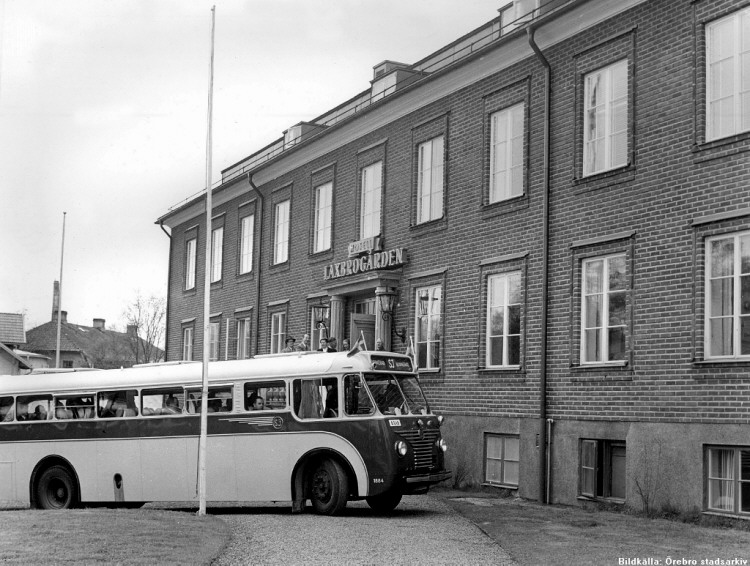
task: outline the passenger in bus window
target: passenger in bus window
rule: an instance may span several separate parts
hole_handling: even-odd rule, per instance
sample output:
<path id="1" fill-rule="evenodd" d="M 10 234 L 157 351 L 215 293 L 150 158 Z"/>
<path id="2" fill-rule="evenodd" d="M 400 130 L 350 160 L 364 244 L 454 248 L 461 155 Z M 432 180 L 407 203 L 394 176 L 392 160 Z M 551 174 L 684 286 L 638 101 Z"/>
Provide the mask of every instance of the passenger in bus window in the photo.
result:
<path id="1" fill-rule="evenodd" d="M 250 409 L 255 411 L 264 409 L 264 398 L 254 393 L 250 397 L 249 404 L 250 402 Z"/>
<path id="2" fill-rule="evenodd" d="M 177 414 L 181 412 L 178 399 L 174 395 L 173 393 L 169 393 L 165 401 L 165 408 L 167 413 Z"/>
<path id="3" fill-rule="evenodd" d="M 32 416 L 31 415 L 30 420 L 36 420 L 41 421 L 47 419 L 47 412 L 45 408 L 41 405 L 37 405 Z"/>
<path id="4" fill-rule="evenodd" d="M 67 420 L 72 418 L 72 414 L 63 404 L 59 399 L 55 401 L 55 418 L 59 420 Z"/>
<path id="5" fill-rule="evenodd" d="M 13 420 L 14 416 L 13 406 L 14 404 L 13 397 L 6 397 L 4 398 L 0 398 L 0 422 L 9 422 Z"/>

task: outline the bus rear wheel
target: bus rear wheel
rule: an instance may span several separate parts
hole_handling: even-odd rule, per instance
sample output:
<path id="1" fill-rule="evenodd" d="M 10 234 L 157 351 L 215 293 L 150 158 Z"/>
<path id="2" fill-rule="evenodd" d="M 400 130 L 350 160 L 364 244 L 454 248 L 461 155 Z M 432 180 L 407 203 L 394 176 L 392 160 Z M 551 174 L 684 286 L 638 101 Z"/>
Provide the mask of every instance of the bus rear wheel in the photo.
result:
<path id="1" fill-rule="evenodd" d="M 371 496 L 366 498 L 366 501 L 370 508 L 377 513 L 388 513 L 394 510 L 400 502 L 402 498 L 401 492 L 395 490 L 391 490 L 376 496 Z"/>
<path id="2" fill-rule="evenodd" d="M 347 503 L 348 493 L 348 480 L 346 474 L 340 464 L 335 461 L 326 459 L 322 461 L 315 469 L 311 477 L 310 492 L 310 497 L 313 508 L 317 513 L 327 515 L 335 515 L 344 509 Z"/>
<path id="3" fill-rule="evenodd" d="M 56 465 L 48 468 L 42 473 L 37 482 L 36 489 L 36 502 L 38 507 L 42 509 L 56 510 L 72 508 L 75 505 L 77 497 L 77 490 L 73 476 L 68 469 L 62 466 Z"/>

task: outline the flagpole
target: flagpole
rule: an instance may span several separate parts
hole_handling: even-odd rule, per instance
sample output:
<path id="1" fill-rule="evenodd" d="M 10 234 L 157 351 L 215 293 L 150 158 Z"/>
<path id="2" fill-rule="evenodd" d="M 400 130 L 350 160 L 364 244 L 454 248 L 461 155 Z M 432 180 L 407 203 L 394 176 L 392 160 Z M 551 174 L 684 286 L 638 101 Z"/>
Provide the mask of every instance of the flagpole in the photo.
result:
<path id="1" fill-rule="evenodd" d="M 61 250 L 60 271 L 58 291 L 57 331 L 56 340 L 56 356 L 55 367 L 60 369 L 60 357 L 61 335 L 61 321 L 62 299 L 63 277 L 64 242 L 65 240 L 65 228 L 66 212 L 63 212 L 63 218 L 62 239 Z"/>
<path id="2" fill-rule="evenodd" d="M 210 350 L 210 301 L 212 230 L 212 181 L 212 109 L 213 87 L 214 57 L 215 5 L 211 9 L 212 14 L 211 25 L 211 42 L 209 74 L 206 165 L 206 200 L 205 263 L 203 328 L 202 383 L 199 448 L 198 457 L 198 477 L 199 509 L 197 514 L 201 516 L 206 514 L 206 472 L 208 373 Z"/>

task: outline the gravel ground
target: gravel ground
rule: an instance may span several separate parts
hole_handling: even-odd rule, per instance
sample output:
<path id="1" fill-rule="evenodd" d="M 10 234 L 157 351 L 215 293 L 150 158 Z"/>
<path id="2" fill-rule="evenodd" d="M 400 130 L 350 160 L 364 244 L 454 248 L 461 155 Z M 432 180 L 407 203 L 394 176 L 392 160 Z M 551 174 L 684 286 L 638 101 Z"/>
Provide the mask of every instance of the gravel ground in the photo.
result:
<path id="1" fill-rule="evenodd" d="M 315 515 L 309 509 L 306 513 L 292 515 L 288 505 L 267 506 L 237 509 L 215 509 L 210 511 L 226 522 L 231 530 L 231 542 L 212 564 L 218 566 L 254 564 L 275 565 L 442 565 L 474 564 L 511 566 L 515 564 L 504 550 L 472 523 L 458 514 L 439 498 L 431 495 L 406 496 L 391 516 L 375 516 L 365 502 L 350 502 L 342 516 L 330 517 Z"/>

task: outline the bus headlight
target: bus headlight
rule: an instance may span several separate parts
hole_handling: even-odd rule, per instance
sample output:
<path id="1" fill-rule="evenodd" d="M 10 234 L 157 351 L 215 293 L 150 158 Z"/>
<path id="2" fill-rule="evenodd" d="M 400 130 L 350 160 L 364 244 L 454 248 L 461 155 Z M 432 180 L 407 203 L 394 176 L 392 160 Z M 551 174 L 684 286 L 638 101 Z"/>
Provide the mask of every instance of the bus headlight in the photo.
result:
<path id="1" fill-rule="evenodd" d="M 400 440 L 396 442 L 394 446 L 395 450 L 400 457 L 402 457 L 406 455 L 408 449 L 406 444 L 405 442 Z"/>
<path id="2" fill-rule="evenodd" d="M 437 418 L 438 424 L 438 426 L 442 425 L 444 421 L 444 419 L 443 415 L 439 415 Z"/>
<path id="3" fill-rule="evenodd" d="M 437 447 L 444 452 L 446 452 L 448 447 L 447 448 L 447 444 L 443 438 L 439 438 L 436 442 Z"/>

